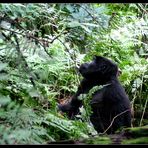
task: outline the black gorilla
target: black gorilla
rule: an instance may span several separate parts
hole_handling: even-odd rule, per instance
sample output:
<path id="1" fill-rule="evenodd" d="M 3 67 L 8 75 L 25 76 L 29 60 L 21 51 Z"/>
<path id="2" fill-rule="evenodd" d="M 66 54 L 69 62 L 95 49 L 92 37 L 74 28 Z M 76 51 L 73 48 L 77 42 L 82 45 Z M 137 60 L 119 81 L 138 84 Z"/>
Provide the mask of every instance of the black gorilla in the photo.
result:
<path id="1" fill-rule="evenodd" d="M 77 91 L 69 103 L 63 105 L 59 105 L 59 109 L 63 112 L 66 112 L 70 118 L 73 118 L 79 111 L 79 107 L 83 106 L 82 105 L 82 101 L 78 99 L 79 94 L 84 94 L 88 93 L 90 89 L 97 85 L 104 85 L 104 87 L 94 93 L 91 101 L 90 104 L 92 108 L 92 112 L 93 112 L 90 117 L 90 119 L 94 127 L 98 133 L 103 132 L 110 126 L 110 127 L 107 131 L 108 134 L 114 133 L 115 131 L 121 127 L 130 127 L 131 125 L 131 115 L 130 102 L 123 88 L 118 80 L 118 69 L 117 65 L 110 60 L 100 56 L 95 56 L 95 57 L 92 62 L 88 63 L 85 63 L 80 66 L 79 71 L 82 75 L 84 78 L 81 82 L 79 86 Z"/>

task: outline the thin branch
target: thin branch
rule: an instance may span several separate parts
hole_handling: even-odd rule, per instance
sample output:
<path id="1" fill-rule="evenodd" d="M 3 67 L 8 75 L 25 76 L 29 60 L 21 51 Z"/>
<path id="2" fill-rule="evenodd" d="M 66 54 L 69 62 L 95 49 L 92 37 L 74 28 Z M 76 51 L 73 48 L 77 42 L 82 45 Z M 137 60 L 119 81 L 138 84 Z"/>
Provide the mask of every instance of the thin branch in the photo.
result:
<path id="1" fill-rule="evenodd" d="M 4 17 L 0 16 L 0 22 L 3 21 L 9 22 L 10 24 L 15 25 L 17 26 L 15 27 L 18 27 L 19 29 L 23 29 L 26 30 L 18 23 L 22 20 L 17 18 L 15 19 L 14 20 L 8 17 L 6 17 L 2 16 Z"/>
<path id="2" fill-rule="evenodd" d="M 138 4 L 139 7 L 140 7 L 140 8 L 143 12 L 148 13 L 148 11 L 144 9 L 145 8 L 142 4 Z M 147 6 L 147 4 L 146 5 Z M 143 7 L 144 7 L 144 8 Z"/>
<path id="3" fill-rule="evenodd" d="M 83 8 L 92 18 L 95 22 L 97 22 L 96 18 L 90 13 L 92 12 L 89 12 L 86 8 L 81 5 L 81 8 Z M 79 5 L 80 7 L 80 4 L 78 4 Z"/>
<path id="4" fill-rule="evenodd" d="M 144 108 L 140 122 L 140 127 L 142 125 L 142 121 L 144 117 L 145 112 L 147 105 L 148 100 L 147 98 L 145 104 Z"/>
<path id="5" fill-rule="evenodd" d="M 17 34 L 24 36 L 27 36 L 21 33 L 17 32 L 16 31 L 5 28 L 4 28 L 0 26 L 0 29 L 9 31 L 14 33 Z"/>
<path id="6" fill-rule="evenodd" d="M 32 34 L 25 34 L 18 32 L 15 31 L 10 29 L 4 28 L 0 26 L 0 29 L 9 31 L 13 33 L 21 35 L 25 37 L 32 38 L 38 41 L 38 42 L 40 41 L 44 42 L 42 41 L 46 41 L 46 40 L 40 39 L 36 37 L 31 35 Z M 47 41 L 47 42 L 48 42 L 49 41 Z"/>
<path id="7" fill-rule="evenodd" d="M 28 33 L 24 34 L 19 32 L 17 32 L 13 30 L 1 27 L 0 27 L 2 30 L 6 30 L 16 34 L 18 34 L 28 38 L 31 38 L 37 41 L 38 41 L 38 42 L 44 49 L 47 55 L 48 54 L 51 58 L 51 56 L 46 49 L 45 45 L 49 44 L 47 43 L 51 44 L 63 34 L 67 32 L 63 32 L 66 31 L 64 29 L 56 36 L 50 41 L 44 39 L 40 39 L 30 34 L 26 34 Z"/>
<path id="8" fill-rule="evenodd" d="M 50 43 L 50 44 L 54 42 L 54 40 L 55 40 L 59 37 L 64 33 L 67 33 L 63 31 L 66 31 L 64 30 L 63 30 L 56 36 L 50 41 L 44 39 L 40 39 L 30 34 L 26 34 L 28 33 L 24 34 L 19 32 L 17 32 L 13 30 L 1 27 L 0 28 L 0 29 L 9 31 L 14 33 L 17 34 L 30 38 L 37 40 L 39 42 L 46 43 Z"/>
<path id="9" fill-rule="evenodd" d="M 71 53 L 70 53 L 68 48 L 67 47 L 63 42 L 64 41 L 62 41 L 59 39 L 58 39 L 62 44 L 65 48 L 67 52 L 71 55 Z"/>
<path id="10" fill-rule="evenodd" d="M 97 20 L 97 17 L 93 16 L 92 13 L 87 10 L 88 9 L 79 4 L 76 5 L 78 5 L 87 12 L 90 17 L 91 17 L 93 21 L 97 23 L 101 26 L 100 22 Z"/>
<path id="11" fill-rule="evenodd" d="M 63 29 L 60 33 L 51 40 L 50 43 L 53 43 L 54 41 L 55 40 L 61 36 L 63 34 L 68 33 L 63 31 L 65 31 L 65 29 Z"/>
<path id="12" fill-rule="evenodd" d="M 103 133 L 98 133 L 101 135 L 105 134 L 110 128 L 112 125 L 115 119 L 125 113 L 131 110 L 129 109 L 128 109 L 124 111 L 115 116 L 112 120 L 110 125 L 108 127 Z"/>

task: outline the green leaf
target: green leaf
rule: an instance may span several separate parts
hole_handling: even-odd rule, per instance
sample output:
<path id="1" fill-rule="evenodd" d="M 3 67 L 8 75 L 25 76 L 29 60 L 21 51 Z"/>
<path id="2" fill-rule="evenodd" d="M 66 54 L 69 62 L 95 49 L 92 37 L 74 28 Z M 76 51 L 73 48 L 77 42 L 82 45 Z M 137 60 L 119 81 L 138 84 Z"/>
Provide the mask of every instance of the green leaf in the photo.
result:
<path id="1" fill-rule="evenodd" d="M 0 80 L 8 80 L 9 79 L 9 75 L 8 74 L 0 73 Z"/>
<path id="2" fill-rule="evenodd" d="M 68 26 L 72 28 L 77 27 L 82 25 L 77 21 L 73 21 L 69 23 L 68 22 Z"/>
<path id="3" fill-rule="evenodd" d="M 83 25 L 81 25 L 82 28 L 89 33 L 93 32 L 92 31 Z"/>
<path id="4" fill-rule="evenodd" d="M 33 89 L 29 91 L 30 96 L 33 97 L 39 97 L 40 96 L 38 91 L 35 89 Z"/>
<path id="5" fill-rule="evenodd" d="M 9 96 L 6 96 L 0 95 L 0 106 L 6 105 L 11 102 L 11 100 Z"/>
<path id="6" fill-rule="evenodd" d="M 103 6 L 97 8 L 94 10 L 98 13 L 96 14 L 100 14 L 106 12 L 107 12 L 107 7 Z"/>
<path id="7" fill-rule="evenodd" d="M 80 23 L 87 26 L 95 27 L 99 27 L 100 26 L 92 23 Z"/>
<path id="8" fill-rule="evenodd" d="M 0 63 L 0 71 L 1 71 L 6 68 L 8 64 L 6 63 Z"/>

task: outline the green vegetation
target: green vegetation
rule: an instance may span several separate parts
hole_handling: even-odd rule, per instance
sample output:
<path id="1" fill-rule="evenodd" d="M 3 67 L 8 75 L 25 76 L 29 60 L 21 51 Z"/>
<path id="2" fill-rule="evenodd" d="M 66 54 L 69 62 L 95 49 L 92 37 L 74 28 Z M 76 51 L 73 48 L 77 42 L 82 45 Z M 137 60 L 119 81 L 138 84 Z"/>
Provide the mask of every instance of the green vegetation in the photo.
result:
<path id="1" fill-rule="evenodd" d="M 125 140 L 121 143 L 124 144 L 147 144 L 148 142 L 147 141 L 147 137 L 141 137 L 139 138 L 127 140 Z"/>
<path id="2" fill-rule="evenodd" d="M 87 142 L 83 141 L 87 144 L 101 144 L 99 145 L 103 144 L 103 145 L 107 144 L 111 144 L 112 142 L 110 138 L 108 137 L 97 137 L 95 138 L 91 138 L 86 141 Z"/>
<path id="3" fill-rule="evenodd" d="M 142 137 L 147 136 L 148 136 L 148 124 L 147 126 L 137 127 L 129 128 L 125 129 L 125 132 L 129 134 L 127 135 L 129 135 L 133 137 L 139 137 L 144 136 Z"/>
<path id="4" fill-rule="evenodd" d="M 130 4 L 99 4 L 95 3 L 89 4 L 55 4 L 37 3 L 33 4 L 29 3 L 14 3 L 8 4 L 1 3 L 0 6 L 0 138 L 0 144 L 45 144 L 58 141 L 67 140 L 89 139 L 83 143 L 104 144 L 109 144 L 110 140 L 106 139 L 93 141 L 92 136 L 97 134 L 90 122 L 88 117 L 91 112 L 89 102 L 90 94 L 84 102 L 85 108 L 81 109 L 83 114 L 77 120 L 70 120 L 64 115 L 60 114 L 57 108 L 57 104 L 67 101 L 76 91 L 81 78 L 76 69 L 82 63 L 86 61 L 90 61 L 93 55 L 101 55 L 109 58 L 115 61 L 119 66 L 123 73 L 119 78 L 129 96 L 134 113 L 133 122 L 133 127 L 140 127 L 148 124 L 148 120 L 145 119 L 148 114 L 147 102 L 148 100 L 148 14 L 148 4 L 134 3 Z M 146 143 L 142 136 L 138 143 Z M 135 139 L 129 143 L 135 144 Z M 100 139 L 104 137 L 97 137 Z"/>

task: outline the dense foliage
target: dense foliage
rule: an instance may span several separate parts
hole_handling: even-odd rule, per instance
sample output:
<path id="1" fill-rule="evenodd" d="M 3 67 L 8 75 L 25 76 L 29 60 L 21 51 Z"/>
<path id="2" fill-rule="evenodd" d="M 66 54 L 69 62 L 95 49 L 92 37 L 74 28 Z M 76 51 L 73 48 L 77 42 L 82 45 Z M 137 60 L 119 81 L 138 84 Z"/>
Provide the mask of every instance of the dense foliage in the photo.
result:
<path id="1" fill-rule="evenodd" d="M 145 119 L 145 115 L 148 114 L 147 106 L 148 96 L 148 8 L 148 4 L 84 4 L 50 4 L 13 3 L 9 4 L 0 4 L 0 138 L 0 144 L 45 144 L 54 141 L 85 138 L 96 134 L 88 118 L 90 111 L 89 103 L 87 99 L 83 102 L 85 107 L 81 109 L 82 115 L 76 120 L 68 120 L 66 115 L 61 115 L 57 109 L 57 104 L 66 102 L 75 92 L 81 78 L 77 71 L 77 67 L 83 62 L 88 61 L 95 55 L 102 55 L 116 61 L 122 71 L 122 75 L 119 78 L 129 96 L 134 111 L 133 126 L 142 126 L 148 124 L 148 120 Z"/>

